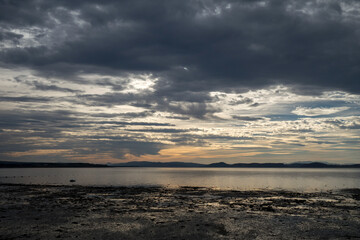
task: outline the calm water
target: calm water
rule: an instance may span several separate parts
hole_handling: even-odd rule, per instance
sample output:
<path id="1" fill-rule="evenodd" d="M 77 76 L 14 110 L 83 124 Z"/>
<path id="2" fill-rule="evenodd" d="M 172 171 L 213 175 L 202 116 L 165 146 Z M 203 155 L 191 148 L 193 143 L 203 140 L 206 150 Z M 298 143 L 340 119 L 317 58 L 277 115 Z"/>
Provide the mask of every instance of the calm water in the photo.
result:
<path id="1" fill-rule="evenodd" d="M 69 185 L 73 184 L 82 185 L 109 186 L 164 186 L 168 187 L 189 186 L 214 187 L 224 189 L 248 190 L 255 189 L 279 189 L 305 191 L 319 191 L 343 188 L 360 188 L 360 169 L 284 169 L 262 168 L 238 168 L 234 169 L 230 168 L 24 168 L 8 169 L 4 168 L 0 170 L 0 182 L 5 183 L 48 184 L 64 184 Z M 69 179 L 75 179 L 76 183 L 70 183 Z"/>

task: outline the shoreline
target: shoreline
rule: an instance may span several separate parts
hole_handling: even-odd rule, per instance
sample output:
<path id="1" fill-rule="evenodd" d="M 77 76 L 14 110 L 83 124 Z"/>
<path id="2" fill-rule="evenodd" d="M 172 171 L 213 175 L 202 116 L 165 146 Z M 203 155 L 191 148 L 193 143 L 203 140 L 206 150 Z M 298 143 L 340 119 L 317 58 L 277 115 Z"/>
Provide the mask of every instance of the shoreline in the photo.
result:
<path id="1" fill-rule="evenodd" d="M 165 186 L 160 184 L 156 185 L 124 185 L 90 184 L 81 184 L 73 183 L 69 182 L 68 184 L 58 183 L 20 183 L 2 182 L 0 181 L 0 186 L 39 187 L 49 188 L 56 187 L 65 187 L 63 188 L 72 187 L 78 188 L 111 189 L 115 190 L 118 189 L 166 189 L 170 190 L 185 189 L 195 189 L 213 191 L 220 191 L 227 192 L 225 191 L 240 192 L 269 192 L 280 193 L 284 192 L 289 193 L 308 194 L 312 194 L 329 193 L 329 194 L 342 192 L 354 192 L 355 195 L 359 191 L 360 193 L 360 188 L 352 187 L 344 188 L 322 189 L 298 189 L 294 188 L 290 189 L 285 189 L 280 187 L 274 188 L 265 187 L 263 188 L 247 188 L 243 189 L 227 187 L 215 187 L 201 186 L 179 185 L 169 185 L 171 184 Z"/>
<path id="2" fill-rule="evenodd" d="M 360 189 L 346 189 L 321 192 L 302 192 L 279 190 L 233 190 L 215 189 L 200 187 L 181 187 L 177 188 L 155 187 L 110 187 L 67 185 L 60 185 L 14 184 L 0 183 L 0 235 L 5 239 L 16 239 L 20 238 L 37 239 L 154 239 L 312 239 L 360 239 Z"/>

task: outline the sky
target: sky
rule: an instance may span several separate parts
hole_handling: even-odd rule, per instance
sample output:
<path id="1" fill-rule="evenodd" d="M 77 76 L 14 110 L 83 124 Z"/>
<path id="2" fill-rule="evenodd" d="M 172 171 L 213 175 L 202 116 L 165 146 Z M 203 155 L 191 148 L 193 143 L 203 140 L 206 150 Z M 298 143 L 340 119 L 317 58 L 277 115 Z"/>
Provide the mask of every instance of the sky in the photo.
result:
<path id="1" fill-rule="evenodd" d="M 117 163 L 132 161 L 176 161 L 206 163 L 220 162 L 233 163 L 319 161 L 334 163 L 360 163 L 360 2 L 355 0 L 334 1 L 330 0 L 226 0 L 186 0 L 182 1 L 168 0 L 101 0 L 54 1 L 40 0 L 19 1 L 0 0 L 0 161 Z"/>

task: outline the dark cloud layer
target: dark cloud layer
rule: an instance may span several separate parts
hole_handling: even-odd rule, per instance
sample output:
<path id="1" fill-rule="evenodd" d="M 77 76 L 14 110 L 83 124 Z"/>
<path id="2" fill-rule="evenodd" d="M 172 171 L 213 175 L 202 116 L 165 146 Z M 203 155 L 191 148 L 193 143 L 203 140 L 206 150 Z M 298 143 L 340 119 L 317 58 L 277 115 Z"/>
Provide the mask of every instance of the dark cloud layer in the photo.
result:
<path id="1" fill-rule="evenodd" d="M 245 121 L 254 121 L 263 120 L 265 119 L 261 117 L 257 117 L 243 116 L 231 116 L 235 119 Z"/>
<path id="2" fill-rule="evenodd" d="M 146 1 L 5 1 L 0 2 L 0 15 L 1 39 L 18 42 L 23 38 L 20 33 L 11 33 L 13 29 L 33 29 L 33 40 L 38 44 L 7 47 L 1 51 L 0 58 L 3 63 L 26 66 L 38 70 L 40 74 L 68 77 L 83 72 L 138 72 L 151 73 L 160 78 L 157 88 L 161 91 L 165 87 L 166 91 L 196 91 L 234 87 L 246 89 L 263 87 L 268 85 L 281 83 L 291 85 L 300 92 L 306 86 L 317 86 L 319 90 L 336 89 L 359 93 L 360 89 L 359 79 L 360 45 L 358 9 L 350 7 L 359 2 L 354 0 L 338 1 L 297 1 L 293 0 L 251 1 L 171 1 L 166 0 Z"/>
<path id="3" fill-rule="evenodd" d="M 34 82 L 34 87 L 36 90 L 49 91 L 54 91 L 65 92 L 76 93 L 83 92 L 79 90 L 75 90 L 67 88 L 61 87 L 54 85 L 50 85 L 37 82 Z"/>
<path id="4" fill-rule="evenodd" d="M 0 102 L 48 102 L 52 99 L 51 98 L 41 97 L 33 97 L 22 96 L 18 97 L 0 97 Z"/>
<path id="5" fill-rule="evenodd" d="M 140 93 L 132 93 L 112 92 L 100 95 L 96 94 L 89 95 L 89 94 L 80 95 L 73 99 L 72 102 L 93 106 L 109 106 L 126 104 L 149 109 L 146 113 L 160 111 L 172 113 L 189 116 L 200 119 L 213 116 L 211 115 L 221 110 L 216 108 L 207 103 L 209 103 L 215 100 L 210 97 L 208 93 L 187 91 L 179 93 L 175 91 L 173 92 L 169 91 L 167 94 L 158 92 L 149 92 L 145 91 Z"/>
<path id="6" fill-rule="evenodd" d="M 2 77 L 0 103 L 0 159 L 21 160 L 37 160 L 68 161 L 92 156 L 122 159 L 150 154 L 157 155 L 162 149 L 180 146 L 193 147 L 213 146 L 219 149 L 232 148 L 232 144 L 249 144 L 265 146 L 269 137 L 276 146 L 304 147 L 304 142 L 284 139 L 289 136 L 312 136 L 324 127 L 349 133 L 346 144 L 356 144 L 358 140 L 349 134 L 359 130 L 357 95 L 360 91 L 360 2 L 356 0 L 334 1 L 303 0 L 193 0 L 189 1 L 167 0 L 102 0 L 52 1 L 40 0 L 18 1 L 0 0 L 0 64 Z M 347 109 L 339 112 L 339 116 L 355 117 L 351 120 L 335 118 L 316 128 L 306 124 L 293 129 L 289 122 L 307 116 L 312 119 L 324 117 L 320 115 L 297 115 L 292 113 L 332 108 Z M 334 144 L 334 140 L 330 138 L 307 143 Z M 328 90 L 339 90 L 343 92 L 323 93 Z"/>
<path id="7" fill-rule="evenodd" d="M 55 149 L 68 150 L 72 152 L 72 157 L 76 156 L 96 154 L 108 154 L 113 157 L 120 158 L 127 154 L 138 156 L 145 154 L 157 154 L 164 144 L 142 139 L 139 139 L 135 136 L 129 136 L 122 134 L 118 134 L 115 136 L 111 134 L 101 135 L 79 135 L 75 134 L 91 130 L 93 125 L 99 126 L 110 125 L 105 130 L 112 130 L 119 126 L 123 127 L 128 126 L 172 126 L 172 124 L 164 123 L 136 122 L 102 121 L 87 121 L 78 117 L 79 113 L 68 111 L 0 111 L 0 143 L 0 159 L 12 159 L 9 153 L 14 152 L 22 152 L 38 150 Z M 67 158 L 65 154 L 60 160 L 71 160 L 71 157 Z M 24 158 L 19 158 L 24 160 L 29 159 L 27 154 Z"/>

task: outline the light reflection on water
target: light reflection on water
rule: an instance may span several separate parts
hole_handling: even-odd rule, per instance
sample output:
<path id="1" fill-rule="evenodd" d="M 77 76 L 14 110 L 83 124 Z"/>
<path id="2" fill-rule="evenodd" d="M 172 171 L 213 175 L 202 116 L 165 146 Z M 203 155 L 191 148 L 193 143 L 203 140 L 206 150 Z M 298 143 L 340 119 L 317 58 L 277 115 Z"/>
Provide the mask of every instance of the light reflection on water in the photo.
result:
<path id="1" fill-rule="evenodd" d="M 0 183 L 7 183 L 44 184 L 88 185 L 103 186 L 164 186 L 169 187 L 188 186 L 211 187 L 223 189 L 250 190 L 253 189 L 278 189 L 304 191 L 319 191 L 344 188 L 360 188 L 360 169 L 297 169 L 275 168 L 2 168 L 0 171 Z M 69 179 L 75 179 L 76 183 L 70 183 Z"/>

